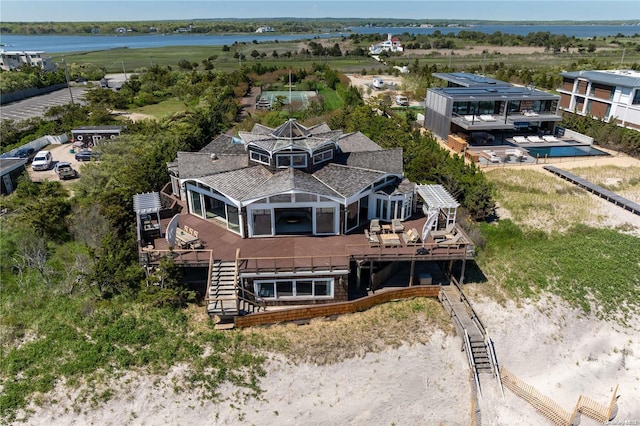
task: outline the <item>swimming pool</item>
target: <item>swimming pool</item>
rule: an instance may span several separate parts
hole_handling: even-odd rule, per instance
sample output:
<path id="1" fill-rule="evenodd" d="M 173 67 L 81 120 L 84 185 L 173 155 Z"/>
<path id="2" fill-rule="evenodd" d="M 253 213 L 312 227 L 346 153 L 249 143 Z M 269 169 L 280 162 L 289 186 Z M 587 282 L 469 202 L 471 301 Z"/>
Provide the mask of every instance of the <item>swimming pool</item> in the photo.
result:
<path id="1" fill-rule="evenodd" d="M 538 157 L 542 158 L 547 157 L 564 157 L 587 156 L 605 156 L 610 154 L 597 149 L 589 145 L 583 145 L 581 146 L 556 146 L 534 147 L 527 147 L 526 149 L 532 157 Z"/>

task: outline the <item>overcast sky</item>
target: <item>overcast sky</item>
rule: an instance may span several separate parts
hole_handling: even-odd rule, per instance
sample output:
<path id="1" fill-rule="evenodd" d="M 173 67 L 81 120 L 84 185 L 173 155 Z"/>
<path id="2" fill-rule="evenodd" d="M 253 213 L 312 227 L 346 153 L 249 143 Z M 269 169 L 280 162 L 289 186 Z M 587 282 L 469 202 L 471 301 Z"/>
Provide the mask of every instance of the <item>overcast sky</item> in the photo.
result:
<path id="1" fill-rule="evenodd" d="M 0 18 L 1 22 L 85 21 L 94 22 L 103 21 L 180 20 L 218 18 L 267 18 L 271 17 L 342 18 L 401 18 L 426 19 L 534 20 L 637 20 L 640 24 L 640 0 L 600 1 L 564 0 L 503 0 L 494 1 L 474 0 L 460 1 L 456 0 L 440 1 L 351 0 L 347 1 L 299 0 L 280 1 L 208 0 L 191 1 L 155 0 L 122 1 L 114 0 L 68 0 L 64 1 L 48 0 L 0 0 Z"/>

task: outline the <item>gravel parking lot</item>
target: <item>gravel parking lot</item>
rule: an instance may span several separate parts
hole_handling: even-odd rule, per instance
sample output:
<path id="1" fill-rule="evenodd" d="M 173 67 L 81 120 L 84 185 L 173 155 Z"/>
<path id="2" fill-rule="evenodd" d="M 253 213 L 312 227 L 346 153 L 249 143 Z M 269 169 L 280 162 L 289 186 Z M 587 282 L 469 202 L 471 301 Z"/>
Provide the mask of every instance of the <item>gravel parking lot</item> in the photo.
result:
<path id="1" fill-rule="evenodd" d="M 56 163 L 60 161 L 69 162 L 81 178 L 83 162 L 79 162 L 75 160 L 75 152 L 71 154 L 72 144 L 63 144 L 61 145 L 49 145 L 41 150 L 47 150 L 51 152 L 53 160 L 52 166 L 49 170 L 43 171 L 33 171 L 28 164 L 27 169 L 30 177 L 33 182 L 41 182 L 45 180 L 51 180 L 55 181 L 60 180 L 56 174 L 53 167 L 54 167 Z M 70 179 L 61 182 L 69 183 L 75 181 L 75 179 Z"/>

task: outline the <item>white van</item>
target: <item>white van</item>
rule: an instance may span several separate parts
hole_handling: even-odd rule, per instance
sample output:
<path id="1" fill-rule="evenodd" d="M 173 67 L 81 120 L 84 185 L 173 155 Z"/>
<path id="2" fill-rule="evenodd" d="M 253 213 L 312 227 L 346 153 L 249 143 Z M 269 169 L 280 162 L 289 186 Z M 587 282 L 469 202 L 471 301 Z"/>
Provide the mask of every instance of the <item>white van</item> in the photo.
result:
<path id="1" fill-rule="evenodd" d="M 53 161 L 51 153 L 48 151 L 40 151 L 36 153 L 36 154 L 32 162 L 32 168 L 34 171 L 45 170 L 49 170 L 51 167 Z"/>

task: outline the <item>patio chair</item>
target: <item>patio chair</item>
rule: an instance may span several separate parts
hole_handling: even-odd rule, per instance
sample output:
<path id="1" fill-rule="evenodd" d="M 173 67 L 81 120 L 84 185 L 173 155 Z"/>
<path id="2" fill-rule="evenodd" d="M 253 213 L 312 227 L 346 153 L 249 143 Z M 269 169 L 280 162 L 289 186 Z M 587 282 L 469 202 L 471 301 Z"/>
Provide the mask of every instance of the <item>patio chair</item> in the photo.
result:
<path id="1" fill-rule="evenodd" d="M 462 239 L 462 234 L 458 233 L 459 234 L 454 235 L 454 237 L 450 239 L 446 239 L 442 241 L 437 242 L 437 246 L 440 247 L 453 247 L 458 248 L 463 245 L 464 245 L 464 241 Z"/>
<path id="2" fill-rule="evenodd" d="M 391 223 L 391 229 L 393 233 L 405 232 L 404 231 L 404 226 L 400 220 L 401 219 L 393 219 Z"/>
<path id="3" fill-rule="evenodd" d="M 364 232 L 367 239 L 370 247 L 378 247 L 380 246 L 380 242 L 377 235 L 376 234 L 372 234 L 367 230 L 365 228 Z"/>
<path id="4" fill-rule="evenodd" d="M 443 230 L 435 230 L 430 232 L 430 233 L 434 240 L 437 239 L 445 239 L 447 234 L 451 234 L 454 230 L 455 228 L 455 224 L 451 224 L 448 226 Z"/>
<path id="5" fill-rule="evenodd" d="M 379 222 L 379 219 L 372 219 L 370 223 L 369 232 L 376 234 L 380 233 L 382 229 Z"/>
<path id="6" fill-rule="evenodd" d="M 406 245 L 417 243 L 419 241 L 420 237 L 420 236 L 416 228 L 412 228 L 412 229 L 402 234 L 402 237 Z"/>

